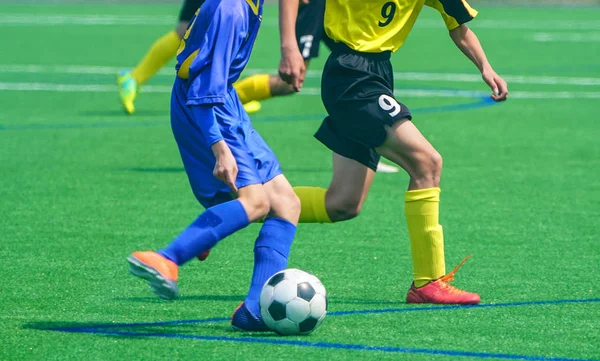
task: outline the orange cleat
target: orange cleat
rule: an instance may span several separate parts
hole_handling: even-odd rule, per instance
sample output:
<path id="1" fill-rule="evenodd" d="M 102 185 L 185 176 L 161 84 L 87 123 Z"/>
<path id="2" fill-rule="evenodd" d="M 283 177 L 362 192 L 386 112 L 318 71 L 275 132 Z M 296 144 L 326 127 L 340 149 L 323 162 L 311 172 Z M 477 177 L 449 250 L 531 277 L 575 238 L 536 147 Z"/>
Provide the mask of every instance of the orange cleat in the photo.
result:
<path id="1" fill-rule="evenodd" d="M 170 300 L 176 298 L 178 294 L 178 288 L 176 283 L 178 279 L 178 267 L 175 263 L 156 252 L 151 251 L 133 252 L 127 259 L 130 265 L 130 271 L 133 275 L 148 281 L 153 291 L 161 298 Z"/>
<path id="2" fill-rule="evenodd" d="M 439 279 L 430 282 L 425 286 L 417 288 L 413 283 L 407 294 L 406 302 L 410 304 L 420 303 L 439 304 L 478 304 L 480 301 L 480 297 L 477 293 L 472 293 L 456 288 L 450 284 L 454 279 L 454 275 L 470 256 L 467 256 L 460 264 L 455 267 L 453 271 Z"/>

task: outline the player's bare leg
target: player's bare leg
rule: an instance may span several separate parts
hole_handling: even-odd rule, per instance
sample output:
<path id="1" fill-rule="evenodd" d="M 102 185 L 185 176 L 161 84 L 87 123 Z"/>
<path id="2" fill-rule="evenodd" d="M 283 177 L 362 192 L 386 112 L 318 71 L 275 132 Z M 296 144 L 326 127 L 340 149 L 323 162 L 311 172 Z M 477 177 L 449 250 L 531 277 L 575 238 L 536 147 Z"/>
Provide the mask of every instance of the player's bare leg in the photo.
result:
<path id="1" fill-rule="evenodd" d="M 405 210 L 413 257 L 414 282 L 409 291 L 407 297 L 407 303 L 466 304 L 479 303 L 480 299 L 479 295 L 458 289 L 449 284 L 458 268 L 447 275 L 445 268 L 443 230 L 439 222 L 439 188 L 442 169 L 442 157 L 423 136 L 411 121 L 404 119 L 397 122 L 388 129 L 388 135 L 385 143 L 376 149 L 378 153 L 397 164 L 407 171 L 410 176 L 409 188 L 405 195 Z"/>
<path id="2" fill-rule="evenodd" d="M 373 170 L 358 162 L 335 153 L 333 153 L 333 174 L 332 179 L 326 193 L 326 206 L 327 212 L 332 222 L 336 222 L 348 220 L 354 218 L 359 215 L 366 198 L 375 175 Z"/>

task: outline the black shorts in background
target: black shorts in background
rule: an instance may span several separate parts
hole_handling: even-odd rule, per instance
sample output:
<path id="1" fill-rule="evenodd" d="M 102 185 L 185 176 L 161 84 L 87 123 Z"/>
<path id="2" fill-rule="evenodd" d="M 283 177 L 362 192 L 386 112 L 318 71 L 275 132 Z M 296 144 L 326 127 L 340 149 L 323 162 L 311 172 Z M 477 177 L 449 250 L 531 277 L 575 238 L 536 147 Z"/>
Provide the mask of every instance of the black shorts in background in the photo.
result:
<path id="1" fill-rule="evenodd" d="M 181 9 L 179 17 L 179 21 L 190 21 L 199 7 L 203 4 L 205 0 L 185 0 Z"/>
<path id="2" fill-rule="evenodd" d="M 392 67 L 390 61 L 390 52 L 378 53 L 363 53 L 357 52 L 340 43 L 336 43 L 324 67 L 321 88 L 321 96 L 328 115 L 315 135 L 316 138 L 333 151 L 345 157 L 353 159 L 376 171 L 380 156 L 374 149 L 384 143 L 387 135 L 386 128 L 403 118 L 412 119 L 409 109 L 395 99 L 393 89 L 394 82 Z"/>
<path id="3" fill-rule="evenodd" d="M 304 59 L 309 59 L 318 57 L 319 53 L 319 47 L 321 40 L 325 40 L 326 37 L 324 29 L 324 24 L 325 0 L 312 0 L 306 5 L 302 4 L 299 9 L 296 25 L 296 33 L 298 45 L 301 53 Z"/>

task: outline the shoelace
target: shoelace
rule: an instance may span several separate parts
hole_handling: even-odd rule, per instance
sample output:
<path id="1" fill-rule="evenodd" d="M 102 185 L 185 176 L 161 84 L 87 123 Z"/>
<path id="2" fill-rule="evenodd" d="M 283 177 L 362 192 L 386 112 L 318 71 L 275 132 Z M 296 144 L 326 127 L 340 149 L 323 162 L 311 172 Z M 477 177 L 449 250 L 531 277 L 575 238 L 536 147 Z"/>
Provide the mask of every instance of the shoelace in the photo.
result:
<path id="1" fill-rule="evenodd" d="M 458 293 L 464 292 L 464 290 L 462 290 L 449 284 L 450 282 L 454 281 L 454 276 L 455 274 L 459 269 L 471 256 L 472 255 L 468 255 L 449 273 L 438 280 L 438 283 L 439 281 L 441 287 L 447 289 L 449 292 L 457 294 Z"/>

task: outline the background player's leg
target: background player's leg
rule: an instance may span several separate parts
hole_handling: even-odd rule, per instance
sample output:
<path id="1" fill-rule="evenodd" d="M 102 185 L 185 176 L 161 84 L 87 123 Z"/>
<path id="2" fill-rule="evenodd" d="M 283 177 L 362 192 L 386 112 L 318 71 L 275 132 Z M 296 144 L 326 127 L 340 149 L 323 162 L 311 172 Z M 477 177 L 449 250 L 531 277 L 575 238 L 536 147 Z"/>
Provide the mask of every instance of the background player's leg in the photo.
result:
<path id="1" fill-rule="evenodd" d="M 245 78 L 236 82 L 234 86 L 243 105 L 248 113 L 252 113 L 260 110 L 260 104 L 255 103 L 273 97 L 289 95 L 295 93 L 295 92 L 292 86 L 284 82 L 278 75 L 261 74 L 257 74 Z M 305 64 L 308 68 L 309 59 L 305 60 Z"/>
<path id="2" fill-rule="evenodd" d="M 166 63 L 175 57 L 178 48 L 181 40 L 189 23 L 188 21 L 183 21 L 178 25 L 177 30 L 173 30 L 165 34 L 156 40 L 142 59 L 133 69 L 131 73 L 132 76 L 139 86 L 143 85 L 146 81 L 156 74 Z"/>
<path id="3" fill-rule="evenodd" d="M 317 187 L 294 187 L 294 191 L 300 199 L 301 205 L 300 223 L 324 223 L 337 222 L 352 219 L 359 214 L 366 198 L 375 174 L 373 170 L 352 159 L 333 153 L 333 173 L 331 182 L 328 189 Z"/>
<path id="4" fill-rule="evenodd" d="M 444 243 L 442 227 L 439 223 L 439 213 L 440 179 L 442 168 L 442 158 L 432 145 L 427 141 L 412 122 L 406 119 L 402 119 L 389 128 L 387 138 L 383 145 L 377 148 L 378 153 L 399 165 L 409 173 L 410 179 L 409 188 L 405 195 L 405 213 L 411 245 L 414 275 L 414 284 L 407 297 L 407 302 L 442 303 L 479 303 L 479 296 L 474 294 L 452 288 L 453 292 L 447 291 L 452 287 L 445 284 L 444 274 L 446 276 L 444 253 Z"/>
<path id="5" fill-rule="evenodd" d="M 117 83 L 120 97 L 123 107 L 128 114 L 133 114 L 135 110 L 134 102 L 138 92 L 138 88 L 154 75 L 170 60 L 175 56 L 180 42 L 183 35 L 179 34 L 180 29 L 186 27 L 190 23 L 187 21 L 182 21 L 176 30 L 171 31 L 156 40 L 142 59 L 133 70 L 123 70 L 117 76 Z"/>
<path id="6" fill-rule="evenodd" d="M 333 153 L 333 173 L 332 180 L 327 191 L 326 200 L 326 204 L 327 212 L 333 222 L 348 220 L 357 216 L 360 212 L 365 201 L 375 175 L 373 170 L 360 163 L 355 160 Z"/>

